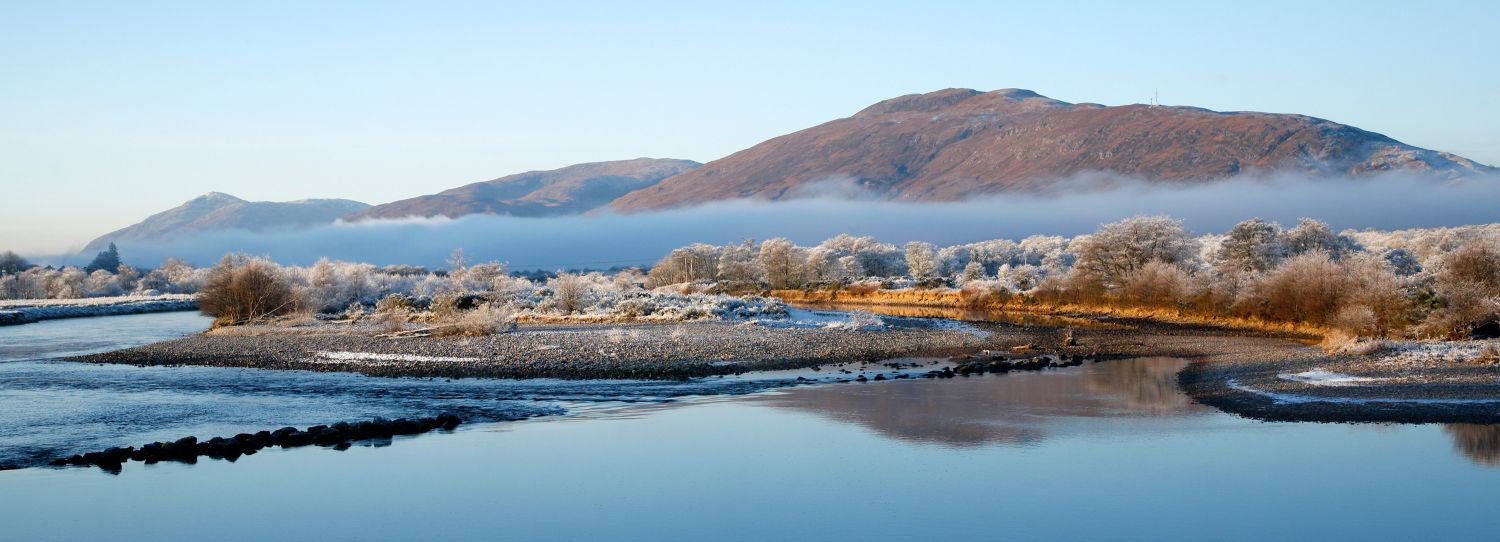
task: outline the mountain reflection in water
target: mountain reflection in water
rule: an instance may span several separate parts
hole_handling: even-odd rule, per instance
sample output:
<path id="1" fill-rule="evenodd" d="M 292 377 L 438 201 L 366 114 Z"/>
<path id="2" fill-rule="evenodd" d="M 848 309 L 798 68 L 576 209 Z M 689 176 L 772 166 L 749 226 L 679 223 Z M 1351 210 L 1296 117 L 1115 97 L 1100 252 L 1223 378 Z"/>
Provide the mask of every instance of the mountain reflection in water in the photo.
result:
<path id="1" fill-rule="evenodd" d="M 1135 418 L 1196 417 L 1217 411 L 1194 403 L 1176 388 L 1176 373 L 1189 362 L 1174 358 L 1138 358 L 1035 373 L 1016 373 L 941 380 L 896 381 L 879 384 L 845 384 L 791 389 L 755 398 L 763 404 L 813 413 L 841 421 L 860 424 L 894 439 L 959 447 L 993 444 L 1032 446 L 1076 423 L 1092 419 L 1127 420 Z M 1114 423 L 1107 426 L 1132 431 L 1129 424 Z"/>

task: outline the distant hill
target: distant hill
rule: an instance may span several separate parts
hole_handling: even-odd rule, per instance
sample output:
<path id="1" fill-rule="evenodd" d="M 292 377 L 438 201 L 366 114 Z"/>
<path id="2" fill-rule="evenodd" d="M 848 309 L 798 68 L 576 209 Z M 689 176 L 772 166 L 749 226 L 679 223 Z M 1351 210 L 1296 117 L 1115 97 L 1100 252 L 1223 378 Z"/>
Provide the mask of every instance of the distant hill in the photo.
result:
<path id="1" fill-rule="evenodd" d="M 531 217 L 579 214 L 608 204 L 624 194 L 653 185 L 669 177 L 699 167 L 700 163 L 687 160 L 639 158 L 632 160 L 587 163 L 546 171 L 532 171 L 471 184 L 430 195 L 416 197 L 376 206 L 353 213 L 344 218 L 348 221 L 442 216 L 452 218 L 473 214 L 487 214 Z"/>
<path id="2" fill-rule="evenodd" d="M 616 211 L 635 212 L 741 198 L 776 200 L 814 194 L 830 188 L 861 191 L 892 201 L 952 201 L 980 195 L 1045 189 L 1070 176 L 1091 172 L 1119 173 L 1158 182 L 1200 182 L 1252 171 L 1293 171 L 1327 175 L 1363 175 L 1379 171 L 1403 170 L 1456 178 L 1496 170 L 1455 155 L 1413 147 L 1377 133 L 1304 115 L 1214 111 L 1179 106 L 1071 104 L 1017 88 L 985 92 L 968 89 L 951 89 L 890 99 L 873 105 L 853 115 L 772 139 L 621 197 L 611 205 Z"/>
<path id="3" fill-rule="evenodd" d="M 231 230 L 264 231 L 298 229 L 332 223 L 340 217 L 369 207 L 366 203 L 340 199 L 314 199 L 285 202 L 251 202 L 223 193 L 211 192 L 188 201 L 180 206 L 152 215 L 139 223 L 106 234 L 92 241 L 82 251 L 86 253 L 102 250 L 112 241 L 126 248 L 131 242 L 152 242 L 169 240 L 190 233 Z"/>

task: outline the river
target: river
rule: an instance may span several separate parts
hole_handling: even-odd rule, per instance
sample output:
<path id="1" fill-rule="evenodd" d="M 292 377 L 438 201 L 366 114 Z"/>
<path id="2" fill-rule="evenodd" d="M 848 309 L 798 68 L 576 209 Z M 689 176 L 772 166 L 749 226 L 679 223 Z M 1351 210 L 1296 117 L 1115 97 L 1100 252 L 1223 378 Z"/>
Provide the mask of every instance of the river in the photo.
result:
<path id="1" fill-rule="evenodd" d="M 0 459 L 30 465 L 34 457 L 194 434 L 203 437 L 292 425 L 457 410 L 478 421 L 449 434 L 432 434 L 342 451 L 314 448 L 269 450 L 233 462 L 130 464 L 118 475 L 90 468 L 0 470 L 0 540 L 343 539 L 543 540 L 805 540 L 1124 539 L 1147 540 L 1379 539 L 1494 540 L 1500 533 L 1491 498 L 1500 483 L 1500 428 L 1486 426 L 1297 424 L 1253 422 L 1194 403 L 1176 389 L 1175 374 L 1186 360 L 1132 359 L 1036 373 L 775 388 L 768 384 L 786 375 L 680 383 L 387 379 L 350 375 L 209 368 L 139 368 L 49 361 L 54 356 L 152 341 L 200 330 L 205 320 L 187 312 L 54 321 L 0 329 Z"/>

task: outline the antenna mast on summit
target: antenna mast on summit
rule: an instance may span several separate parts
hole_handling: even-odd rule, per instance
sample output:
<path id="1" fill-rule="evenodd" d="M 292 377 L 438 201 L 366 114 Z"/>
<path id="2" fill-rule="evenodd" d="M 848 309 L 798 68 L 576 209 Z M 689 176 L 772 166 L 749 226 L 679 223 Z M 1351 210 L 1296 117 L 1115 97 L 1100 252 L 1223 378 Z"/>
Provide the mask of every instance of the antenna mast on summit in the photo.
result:
<path id="1" fill-rule="evenodd" d="M 1150 106 L 1153 107 L 1160 107 L 1159 94 L 1159 88 L 1154 90 L 1153 97 Z"/>

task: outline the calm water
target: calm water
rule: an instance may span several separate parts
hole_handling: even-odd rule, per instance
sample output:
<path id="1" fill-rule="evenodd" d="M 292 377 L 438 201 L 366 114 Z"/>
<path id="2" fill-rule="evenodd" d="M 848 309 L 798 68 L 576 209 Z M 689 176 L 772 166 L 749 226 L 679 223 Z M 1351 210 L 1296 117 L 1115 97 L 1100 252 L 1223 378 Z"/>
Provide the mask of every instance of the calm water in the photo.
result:
<path id="1" fill-rule="evenodd" d="M 1493 540 L 1500 536 L 1500 518 L 1492 512 L 1500 477 L 1500 434 L 1493 427 L 1306 424 L 1271 424 L 1242 420 L 1190 402 L 1176 390 L 1174 376 L 1182 360 L 1140 359 L 1034 374 L 799 387 L 729 397 L 701 382 L 671 403 L 625 403 L 602 400 L 632 389 L 625 381 L 529 404 L 573 414 L 468 426 L 453 434 L 400 439 L 387 448 L 269 450 L 233 463 L 130 465 L 118 477 L 92 469 L 30 469 L 0 472 L 0 540 L 167 540 L 211 536 L 218 539 L 728 540 L 1186 539 Z M 202 375 L 179 382 L 146 372 L 113 376 L 122 391 L 131 379 L 150 377 L 171 398 L 205 392 L 227 402 L 201 415 L 202 423 L 220 423 L 233 411 L 265 412 L 263 402 L 318 402 L 317 394 L 292 390 L 292 380 L 268 388 L 221 385 L 230 377 Z M 335 387 L 341 408 L 392 408 L 388 402 Z M 22 418 L 6 371 L 0 418 L 10 428 Z M 70 364 L 74 383 L 113 369 Z M 249 373 L 235 378 L 278 381 L 290 373 Z M 490 399 L 473 394 L 455 400 L 480 408 Z M 412 391 L 424 401 L 446 399 L 437 391 Z M 395 380 L 385 385 L 403 389 L 430 381 Z M 118 391 L 86 392 L 90 402 Z M 241 395 L 262 397 L 240 408 Z M 371 380 L 344 376 L 340 385 Z"/>

